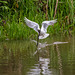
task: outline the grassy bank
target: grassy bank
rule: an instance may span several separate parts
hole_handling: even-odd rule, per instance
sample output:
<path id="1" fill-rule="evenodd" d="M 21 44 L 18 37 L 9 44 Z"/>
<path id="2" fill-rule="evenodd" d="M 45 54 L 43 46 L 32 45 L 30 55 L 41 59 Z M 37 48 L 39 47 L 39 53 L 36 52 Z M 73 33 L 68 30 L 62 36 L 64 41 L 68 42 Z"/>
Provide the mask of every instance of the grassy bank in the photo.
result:
<path id="1" fill-rule="evenodd" d="M 26 39 L 35 38 L 36 36 L 36 32 L 25 25 L 24 18 L 24 17 L 28 17 L 27 18 L 40 24 L 40 27 L 43 20 L 49 20 L 56 19 L 59 21 L 55 24 L 53 25 L 55 26 L 49 26 L 48 29 L 48 33 L 51 35 L 59 34 L 68 35 L 72 35 L 74 31 L 75 17 L 75 1 L 73 0 L 59 0 L 61 1 L 55 0 L 16 0 L 18 1 L 14 0 L 10 1 L 11 0 L 4 0 L 6 1 L 1 0 L 0 3 L 0 40 L 11 39 L 11 40 L 16 39 Z"/>

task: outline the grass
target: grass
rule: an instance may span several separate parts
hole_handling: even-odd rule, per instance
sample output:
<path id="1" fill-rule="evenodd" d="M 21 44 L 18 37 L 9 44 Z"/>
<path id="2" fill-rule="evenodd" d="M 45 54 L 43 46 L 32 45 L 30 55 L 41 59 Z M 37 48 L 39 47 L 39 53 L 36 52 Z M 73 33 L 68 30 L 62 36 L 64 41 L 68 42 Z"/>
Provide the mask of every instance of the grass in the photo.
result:
<path id="1" fill-rule="evenodd" d="M 0 21 L 0 40 L 11 39 L 9 40 L 18 39 L 25 39 L 36 38 L 36 34 L 37 35 L 35 31 L 25 25 L 24 18 L 24 17 L 28 17 L 27 18 L 40 24 L 40 28 L 41 26 L 42 21 L 47 20 L 49 20 L 54 19 L 55 9 L 56 4 L 57 0 L 47 0 L 47 1 L 45 0 L 41 1 L 35 0 L 21 0 L 16 2 L 16 0 L 8 1 L 3 1 L 1 0 L 0 15 L 1 16 Z M 74 30 L 75 18 L 75 12 L 74 14 L 75 10 L 74 12 L 75 8 L 75 1 L 71 0 L 60 0 L 57 5 L 58 5 L 57 8 L 57 9 L 56 13 L 55 18 L 57 18 L 58 22 L 55 24 L 53 25 L 55 26 L 49 26 L 48 29 L 48 33 L 51 35 L 59 34 L 68 35 L 72 35 L 75 29 Z M 48 5 L 47 3 L 48 2 Z"/>

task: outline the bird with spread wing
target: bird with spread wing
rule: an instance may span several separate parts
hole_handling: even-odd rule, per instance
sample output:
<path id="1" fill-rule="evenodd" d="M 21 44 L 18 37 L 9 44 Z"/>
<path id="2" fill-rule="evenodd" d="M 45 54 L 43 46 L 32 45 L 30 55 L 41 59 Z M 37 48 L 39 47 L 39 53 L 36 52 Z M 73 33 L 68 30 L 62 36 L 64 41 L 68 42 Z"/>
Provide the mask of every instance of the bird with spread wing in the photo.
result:
<path id="1" fill-rule="evenodd" d="M 49 21 L 43 21 L 42 24 L 41 30 L 38 23 L 31 21 L 25 17 L 25 19 L 24 19 L 26 23 L 26 25 L 30 27 L 31 28 L 32 28 L 37 32 L 39 36 L 37 37 L 40 39 L 44 39 L 48 37 L 50 35 L 47 33 L 47 29 L 49 25 L 52 25 L 57 22 L 57 19 Z"/>

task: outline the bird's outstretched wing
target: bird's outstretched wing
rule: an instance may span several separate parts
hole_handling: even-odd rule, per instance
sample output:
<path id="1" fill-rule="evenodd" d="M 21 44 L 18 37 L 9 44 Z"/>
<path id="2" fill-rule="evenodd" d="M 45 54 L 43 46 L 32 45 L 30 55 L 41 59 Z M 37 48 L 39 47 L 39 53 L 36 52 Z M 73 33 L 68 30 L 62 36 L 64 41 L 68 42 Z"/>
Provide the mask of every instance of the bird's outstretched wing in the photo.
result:
<path id="1" fill-rule="evenodd" d="M 47 32 L 47 27 L 50 25 L 52 25 L 57 22 L 57 19 L 49 21 L 43 21 L 42 24 L 41 30 L 45 32 Z"/>
<path id="2" fill-rule="evenodd" d="M 40 31 L 39 25 L 36 23 L 32 21 L 31 21 L 25 17 L 25 19 L 24 19 L 26 23 L 26 25 L 30 27 L 31 28 L 33 28 L 37 33 L 39 29 Z"/>

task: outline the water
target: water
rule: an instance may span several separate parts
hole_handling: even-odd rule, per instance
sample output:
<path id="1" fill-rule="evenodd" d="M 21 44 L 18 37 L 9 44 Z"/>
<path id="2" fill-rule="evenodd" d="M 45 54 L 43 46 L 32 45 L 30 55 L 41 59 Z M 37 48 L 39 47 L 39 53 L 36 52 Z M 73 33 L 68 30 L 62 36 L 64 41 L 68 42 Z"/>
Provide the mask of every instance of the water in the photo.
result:
<path id="1" fill-rule="evenodd" d="M 56 36 L 52 38 L 49 38 L 51 37 L 44 39 L 46 40 L 40 40 L 38 48 L 36 46 L 36 41 L 34 40 L 29 40 L 13 41 L 6 41 L 0 42 L 0 75 L 75 75 L 75 50 L 74 41 L 75 43 L 74 39 L 75 39 L 74 37 L 63 37 L 65 36 L 61 37 Z"/>

